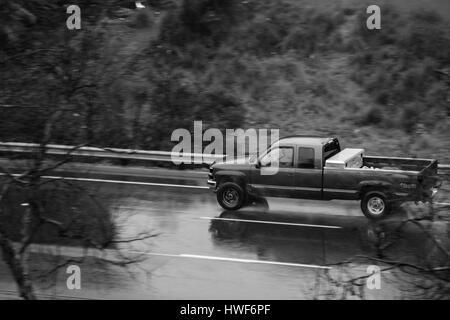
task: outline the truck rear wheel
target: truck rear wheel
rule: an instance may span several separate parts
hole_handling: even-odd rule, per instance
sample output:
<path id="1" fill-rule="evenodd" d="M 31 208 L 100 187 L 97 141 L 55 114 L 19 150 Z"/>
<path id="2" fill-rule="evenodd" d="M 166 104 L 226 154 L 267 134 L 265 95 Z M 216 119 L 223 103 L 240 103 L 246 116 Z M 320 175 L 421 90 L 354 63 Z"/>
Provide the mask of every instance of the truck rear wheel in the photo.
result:
<path id="1" fill-rule="evenodd" d="M 377 191 L 371 191 L 364 194 L 364 195 L 361 201 L 361 208 L 364 215 L 368 218 L 374 220 L 379 220 L 385 217 L 390 211 L 390 205 L 387 199 L 387 197 L 383 192 Z"/>
<path id="2" fill-rule="evenodd" d="M 233 182 L 227 182 L 220 185 L 217 191 L 217 200 L 220 205 L 225 209 L 230 210 L 236 210 L 242 207 L 245 202 L 245 193 L 242 187 L 237 184 Z"/>

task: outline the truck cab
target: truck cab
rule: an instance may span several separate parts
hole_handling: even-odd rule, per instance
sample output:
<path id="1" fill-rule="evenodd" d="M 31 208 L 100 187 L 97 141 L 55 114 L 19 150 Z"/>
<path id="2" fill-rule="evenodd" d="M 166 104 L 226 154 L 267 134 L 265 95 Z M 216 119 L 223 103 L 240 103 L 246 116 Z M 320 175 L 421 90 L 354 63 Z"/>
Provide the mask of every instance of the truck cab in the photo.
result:
<path id="1" fill-rule="evenodd" d="M 323 169 L 326 159 L 340 152 L 340 146 L 337 138 L 329 138 L 307 137 L 294 136 L 284 138 L 274 144 L 257 160 L 255 170 L 251 170 L 250 182 L 250 192 L 254 191 L 258 194 L 264 196 L 272 196 L 298 198 L 323 199 L 322 181 Z M 276 173 L 264 175 L 264 169 L 265 167 L 273 168 L 277 168 Z"/>

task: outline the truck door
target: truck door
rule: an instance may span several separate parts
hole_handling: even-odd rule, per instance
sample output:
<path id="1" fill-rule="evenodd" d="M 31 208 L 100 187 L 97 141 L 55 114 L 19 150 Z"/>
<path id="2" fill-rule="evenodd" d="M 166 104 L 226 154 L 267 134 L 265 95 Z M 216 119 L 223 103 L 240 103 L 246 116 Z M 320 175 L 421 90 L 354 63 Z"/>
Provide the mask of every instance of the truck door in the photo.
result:
<path id="1" fill-rule="evenodd" d="M 252 185 L 261 195 L 271 197 L 295 197 L 294 182 L 294 175 L 295 171 L 294 162 L 294 147 L 290 146 L 276 146 L 260 159 L 261 168 L 252 172 Z"/>
<path id="2" fill-rule="evenodd" d="M 319 166 L 319 162 L 314 160 L 316 156 L 315 149 L 311 147 L 299 147 L 297 150 L 297 166 L 295 170 L 294 187 L 296 193 L 296 197 L 300 198 L 313 199 L 321 199 L 322 195 L 322 168 L 317 166 Z"/>

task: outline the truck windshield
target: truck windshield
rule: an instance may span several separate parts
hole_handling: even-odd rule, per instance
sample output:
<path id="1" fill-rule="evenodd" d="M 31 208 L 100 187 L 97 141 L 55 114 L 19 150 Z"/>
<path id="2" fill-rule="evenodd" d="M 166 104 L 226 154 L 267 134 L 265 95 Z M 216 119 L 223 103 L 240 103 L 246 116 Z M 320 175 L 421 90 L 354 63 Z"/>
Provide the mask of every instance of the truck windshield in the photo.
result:
<path id="1" fill-rule="evenodd" d="M 323 150 L 323 166 L 325 165 L 325 161 L 329 158 L 333 156 L 341 151 L 339 143 L 340 142 L 336 139 L 331 140 L 331 141 L 324 145 Z"/>

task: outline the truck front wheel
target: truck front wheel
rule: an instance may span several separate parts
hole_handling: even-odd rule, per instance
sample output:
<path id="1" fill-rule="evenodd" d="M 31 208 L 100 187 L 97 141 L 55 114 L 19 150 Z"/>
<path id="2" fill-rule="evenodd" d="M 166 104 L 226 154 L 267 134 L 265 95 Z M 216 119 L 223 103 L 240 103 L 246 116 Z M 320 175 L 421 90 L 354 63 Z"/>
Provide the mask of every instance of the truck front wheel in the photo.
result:
<path id="1" fill-rule="evenodd" d="M 379 191 L 370 191 L 370 192 L 365 193 L 361 201 L 361 208 L 365 216 L 370 219 L 374 220 L 378 220 L 384 218 L 390 211 L 390 205 L 385 194 Z"/>
<path id="2" fill-rule="evenodd" d="M 245 202 L 245 193 L 242 187 L 237 184 L 233 182 L 227 182 L 220 185 L 217 191 L 217 200 L 220 205 L 225 209 L 230 210 L 236 210 L 242 207 Z"/>

